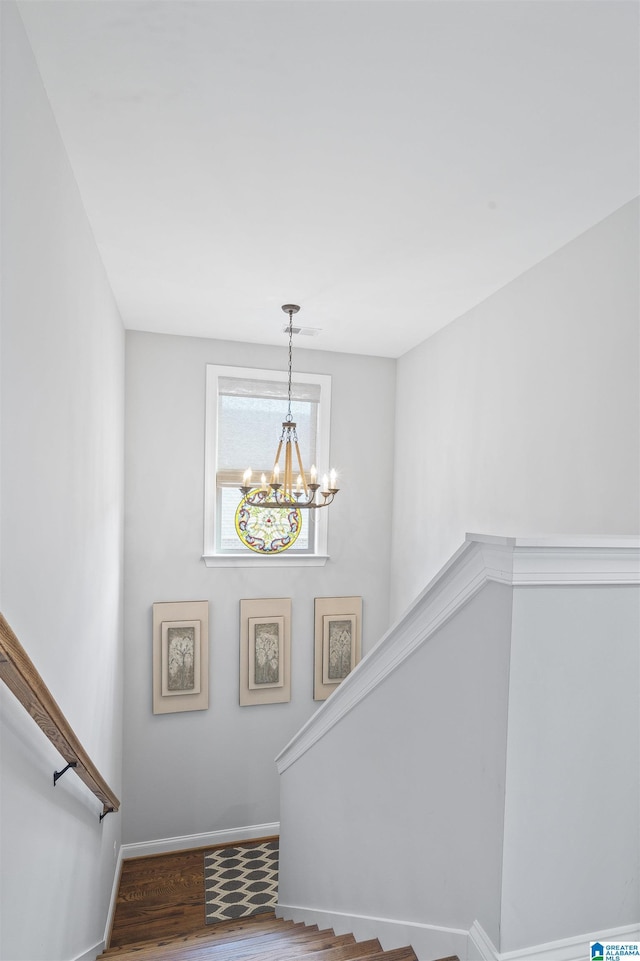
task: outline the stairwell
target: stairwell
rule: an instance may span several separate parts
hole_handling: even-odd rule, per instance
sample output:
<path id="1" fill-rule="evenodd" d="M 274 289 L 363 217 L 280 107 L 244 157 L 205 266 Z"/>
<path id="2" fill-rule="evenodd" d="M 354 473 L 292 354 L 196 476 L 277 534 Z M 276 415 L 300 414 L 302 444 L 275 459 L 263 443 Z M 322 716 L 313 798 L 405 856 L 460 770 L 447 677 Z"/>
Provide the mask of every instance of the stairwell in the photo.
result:
<path id="1" fill-rule="evenodd" d="M 408 946 L 384 951 L 378 938 L 357 941 L 353 934 L 337 934 L 331 929 L 320 929 L 317 925 L 276 918 L 272 908 L 254 916 L 208 924 L 205 920 L 204 849 L 190 849 L 177 852 L 123 860 L 108 947 L 96 960 L 131 961 L 272 961 L 392 961 L 418 961 L 416 953 Z M 452 957 L 440 961 L 458 961 Z"/>
<path id="2" fill-rule="evenodd" d="M 384 951 L 377 939 L 357 942 L 352 934 L 337 935 L 331 930 L 319 930 L 317 926 L 278 919 L 269 914 L 242 920 L 211 925 L 209 930 L 183 936 L 138 942 L 107 949 L 99 958 L 117 961 L 143 961 L 148 958 L 157 961 L 292 961 L 300 959 L 311 961 L 385 961 L 419 961 L 410 946 Z M 441 961 L 458 961 L 454 957 Z"/>

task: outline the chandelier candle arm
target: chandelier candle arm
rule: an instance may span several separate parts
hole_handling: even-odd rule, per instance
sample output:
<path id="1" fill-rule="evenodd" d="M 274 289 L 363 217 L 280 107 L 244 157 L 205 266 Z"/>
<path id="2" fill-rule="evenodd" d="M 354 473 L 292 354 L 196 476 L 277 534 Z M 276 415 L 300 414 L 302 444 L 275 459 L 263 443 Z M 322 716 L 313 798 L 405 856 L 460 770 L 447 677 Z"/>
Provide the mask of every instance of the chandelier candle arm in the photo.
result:
<path id="1" fill-rule="evenodd" d="M 241 503 L 260 508 L 277 509 L 318 509 L 330 505 L 339 491 L 339 487 L 320 491 L 323 501 L 318 503 L 315 498 L 320 488 L 320 484 L 308 485 L 308 493 L 305 500 L 302 493 L 294 490 L 293 496 L 285 495 L 282 483 L 273 483 L 269 485 L 271 492 L 262 488 L 239 487 L 244 499 Z"/>

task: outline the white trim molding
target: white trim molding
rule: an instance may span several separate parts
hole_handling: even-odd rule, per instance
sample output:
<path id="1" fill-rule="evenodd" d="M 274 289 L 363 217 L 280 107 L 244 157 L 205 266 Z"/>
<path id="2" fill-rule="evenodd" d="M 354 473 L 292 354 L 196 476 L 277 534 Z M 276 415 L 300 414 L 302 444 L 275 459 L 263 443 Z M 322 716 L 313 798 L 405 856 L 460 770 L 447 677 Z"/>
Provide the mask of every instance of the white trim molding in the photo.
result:
<path id="1" fill-rule="evenodd" d="M 467 533 L 465 542 L 418 597 L 408 610 L 387 632 L 376 646 L 355 668 L 301 729 L 275 759 L 280 775 L 308 750 L 343 717 L 464 606 L 489 582 L 500 583 L 510 588 L 587 585 L 591 586 L 640 585 L 640 536 L 594 537 L 512 538 Z"/>
<path id="2" fill-rule="evenodd" d="M 154 855 L 234 843 L 279 835 L 280 829 L 279 821 L 262 824 L 228 829 L 196 834 L 121 845 L 122 860 Z"/>
<path id="3" fill-rule="evenodd" d="M 117 856 L 110 900 L 107 916 L 104 936 L 103 941 L 105 947 L 108 945 L 111 933 L 115 912 L 119 888 L 122 869 L 123 855 L 123 849 L 120 845 Z"/>
<path id="4" fill-rule="evenodd" d="M 640 581 L 640 538 L 632 536 L 601 537 L 548 538 L 513 538 L 513 570 L 512 581 L 514 586 L 555 585 L 637 585 Z"/>
<path id="5" fill-rule="evenodd" d="M 104 940 L 97 943 L 86 951 L 74 958 L 73 961 L 96 961 L 96 958 L 102 954 L 106 947 L 106 943 Z"/>
<path id="6" fill-rule="evenodd" d="M 324 566 L 329 558 L 326 554 L 300 554 L 289 556 L 276 554 L 263 556 L 256 554 L 252 556 L 246 555 L 220 554 L 203 554 L 202 559 L 208 568 L 222 567 L 227 568 L 239 568 L 267 566 L 272 567 L 319 567 Z"/>
<path id="7" fill-rule="evenodd" d="M 445 927 L 410 921 L 346 913 L 279 903 L 276 908 L 276 917 L 316 925 L 322 929 L 332 928 L 336 934 L 352 933 L 357 941 L 378 938 L 384 951 L 410 945 L 420 961 L 456 955 L 463 961 L 588 961 L 589 945 L 591 941 L 611 942 L 640 940 L 640 924 L 579 935 L 574 937 L 536 945 L 516 951 L 499 952 L 477 919 L 469 930 Z"/>
<path id="8" fill-rule="evenodd" d="M 469 948 L 467 956 L 468 961 L 586 961 L 589 957 L 589 946 L 592 941 L 609 942 L 629 941 L 634 942 L 640 940 L 640 923 L 619 928 L 582 934 L 574 937 L 540 944 L 518 950 L 503 952 L 497 950 L 478 921 L 475 921 L 469 932 Z"/>
<path id="9" fill-rule="evenodd" d="M 287 371 L 258 368 L 251 368 L 223 365 L 207 364 L 205 388 L 206 397 L 205 422 L 204 513 L 204 545 L 202 558 L 207 568 L 224 567 L 231 568 L 268 566 L 273 567 L 311 567 L 324 566 L 328 559 L 328 511 L 318 511 L 315 519 L 315 542 L 309 554 L 287 552 L 267 557 L 250 551 L 231 553 L 222 552 L 216 544 L 217 515 L 217 446 L 219 381 L 221 377 L 234 378 L 250 382 L 265 381 L 286 385 L 288 376 Z M 320 398 L 318 406 L 319 420 L 316 441 L 315 460 L 321 470 L 329 461 L 331 409 L 331 374 L 298 372 L 293 375 L 293 384 L 312 384 L 320 388 Z M 277 441 L 277 434 L 273 434 L 274 449 Z M 245 465 L 235 465 L 243 470 Z"/>
<path id="10" fill-rule="evenodd" d="M 317 924 L 320 929 L 332 928 L 336 935 L 351 933 L 359 941 L 377 938 L 385 951 L 410 945 L 420 959 L 440 958 L 455 955 L 462 959 L 466 958 L 468 935 L 467 930 L 443 927 L 415 922 L 307 908 L 280 903 L 276 907 L 276 916 L 288 920 L 310 924 Z"/>

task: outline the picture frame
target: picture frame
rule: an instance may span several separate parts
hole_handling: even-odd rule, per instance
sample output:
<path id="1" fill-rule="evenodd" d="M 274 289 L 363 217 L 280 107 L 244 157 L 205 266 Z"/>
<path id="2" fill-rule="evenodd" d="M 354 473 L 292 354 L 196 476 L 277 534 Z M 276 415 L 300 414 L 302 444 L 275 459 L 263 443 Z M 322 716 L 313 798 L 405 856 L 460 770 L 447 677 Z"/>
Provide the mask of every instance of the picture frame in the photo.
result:
<path id="1" fill-rule="evenodd" d="M 153 604 L 152 633 L 153 659 L 153 714 L 160 714 L 202 710 L 208 709 L 208 601 L 189 601 L 185 602 L 158 602 Z"/>
<path id="2" fill-rule="evenodd" d="M 358 596 L 314 598 L 314 700 L 325 700 L 339 685 L 361 659 L 361 640 L 362 598 Z"/>
<path id="3" fill-rule="evenodd" d="M 244 599 L 240 601 L 240 672 L 239 695 L 240 706 L 247 706 L 289 702 L 291 698 L 291 675 L 290 662 L 291 640 L 291 598 L 263 598 L 259 599 Z"/>

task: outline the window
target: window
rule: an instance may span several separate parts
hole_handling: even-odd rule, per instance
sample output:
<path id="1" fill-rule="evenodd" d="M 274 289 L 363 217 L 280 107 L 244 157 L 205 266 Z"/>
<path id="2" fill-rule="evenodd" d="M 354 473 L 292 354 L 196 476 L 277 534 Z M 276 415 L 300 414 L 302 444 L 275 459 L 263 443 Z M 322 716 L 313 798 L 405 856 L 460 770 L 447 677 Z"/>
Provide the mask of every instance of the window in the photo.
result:
<path id="1" fill-rule="evenodd" d="M 208 365 L 206 385 L 205 493 L 204 559 L 208 566 L 232 566 L 322 564 L 326 561 L 327 527 L 326 511 L 304 510 L 302 530 L 294 545 L 285 552 L 266 558 L 250 550 L 242 544 L 235 531 L 235 512 L 241 498 L 239 489 L 245 469 L 251 467 L 255 484 L 263 472 L 270 478 L 278 441 L 287 411 L 287 372 Z M 320 471 L 328 464 L 331 379 L 329 375 L 294 373 L 292 387 L 292 414 L 296 423 L 303 463 L 307 471 L 314 463 Z"/>

